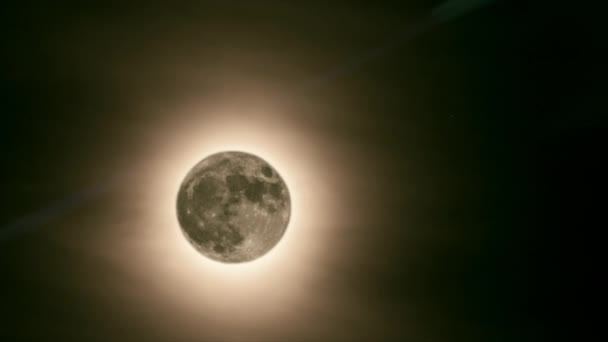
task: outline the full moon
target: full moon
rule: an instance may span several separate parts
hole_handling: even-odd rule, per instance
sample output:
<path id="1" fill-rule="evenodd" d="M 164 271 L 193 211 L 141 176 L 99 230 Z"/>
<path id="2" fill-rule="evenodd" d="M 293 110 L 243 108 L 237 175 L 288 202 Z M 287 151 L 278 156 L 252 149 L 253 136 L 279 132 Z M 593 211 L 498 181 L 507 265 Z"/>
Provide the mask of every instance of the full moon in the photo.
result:
<path id="1" fill-rule="evenodd" d="M 291 204 L 289 192 L 285 183 L 279 174 L 268 162 L 257 156 L 242 152 L 227 151 L 214 154 L 205 158 L 193 167 L 182 182 L 177 197 L 177 217 L 183 233 L 193 247 L 204 256 L 216 261 L 228 263 L 239 263 L 255 260 L 268 252 L 279 242 L 286 231 L 290 216 Z"/>

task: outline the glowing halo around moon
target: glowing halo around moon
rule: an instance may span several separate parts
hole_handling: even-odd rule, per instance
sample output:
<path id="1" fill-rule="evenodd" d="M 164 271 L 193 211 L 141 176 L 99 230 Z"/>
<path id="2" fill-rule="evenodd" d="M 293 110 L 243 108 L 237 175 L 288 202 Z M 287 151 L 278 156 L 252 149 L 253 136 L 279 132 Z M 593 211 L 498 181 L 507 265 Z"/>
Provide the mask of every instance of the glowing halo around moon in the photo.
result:
<path id="1" fill-rule="evenodd" d="M 261 109 L 254 111 L 241 108 L 215 108 L 197 116 L 195 108 L 174 126 L 168 126 L 162 134 L 163 147 L 156 146 L 147 152 L 157 157 L 146 163 L 148 172 L 140 181 L 149 185 L 150 213 L 149 231 L 145 243 L 136 247 L 136 267 L 150 279 L 162 295 L 154 301 L 170 301 L 181 324 L 192 324 L 184 329 L 195 329 L 196 321 L 209 312 L 214 312 L 214 316 L 204 318 L 219 326 L 233 327 L 238 324 L 254 327 L 265 323 L 276 324 L 277 319 L 287 319 L 289 314 L 297 315 L 297 307 L 313 299 L 310 288 L 322 272 L 322 263 L 331 251 L 329 235 L 340 213 L 332 178 L 328 152 L 312 134 L 274 112 Z M 231 264 L 217 262 L 204 257 L 192 247 L 182 234 L 175 212 L 175 198 L 181 182 L 192 166 L 206 156 L 222 151 L 242 151 L 261 157 L 274 167 L 282 176 L 290 192 L 291 200 L 291 217 L 285 233 L 280 242 L 265 255 L 251 262 Z M 245 310 L 254 307 L 255 311 Z"/>

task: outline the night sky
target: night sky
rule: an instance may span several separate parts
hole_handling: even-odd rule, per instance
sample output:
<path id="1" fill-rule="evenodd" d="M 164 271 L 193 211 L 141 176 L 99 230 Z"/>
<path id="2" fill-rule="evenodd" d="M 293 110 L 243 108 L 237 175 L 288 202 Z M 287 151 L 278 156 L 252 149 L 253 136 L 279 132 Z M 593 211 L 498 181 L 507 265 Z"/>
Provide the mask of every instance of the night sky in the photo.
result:
<path id="1" fill-rule="evenodd" d="M 91 6 L 50 3 L 5 6 L 0 15 L 2 187 L 0 213 L 0 340 L 93 341 L 540 341 L 562 333 L 560 308 L 570 304 L 569 296 L 579 279 L 586 279 L 581 254 L 593 221 L 600 217 L 588 181 L 603 174 L 590 162 L 601 155 L 599 134 L 605 127 L 605 101 L 599 77 L 599 20 L 588 19 L 579 24 L 570 9 L 490 1 L 415 1 L 394 2 L 370 1 L 192 1 L 170 6 L 156 3 Z M 233 140 L 268 160 L 293 185 L 300 224 L 287 228 L 292 237 L 264 270 L 263 277 L 252 271 L 235 282 L 199 255 L 201 266 L 193 266 L 170 237 L 180 235 L 173 202 L 187 162 L 203 159 L 218 141 Z"/>

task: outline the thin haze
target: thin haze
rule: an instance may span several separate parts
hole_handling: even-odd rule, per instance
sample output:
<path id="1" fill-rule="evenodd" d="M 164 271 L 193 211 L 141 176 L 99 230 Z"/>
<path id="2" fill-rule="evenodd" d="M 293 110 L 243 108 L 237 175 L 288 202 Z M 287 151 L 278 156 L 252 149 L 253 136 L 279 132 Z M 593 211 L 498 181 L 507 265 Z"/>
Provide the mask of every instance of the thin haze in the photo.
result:
<path id="1" fill-rule="evenodd" d="M 381 45 L 374 47 L 331 69 L 326 71 L 304 83 L 305 87 L 309 90 L 319 89 L 331 82 L 349 76 L 368 64 L 390 53 L 396 49 L 404 45 L 412 39 L 431 30 L 436 26 L 465 15 L 492 3 L 494 0 L 452 0 L 443 3 L 433 9 L 430 16 L 408 27 L 394 38 Z M 21 217 L 8 224 L 4 225 L 0 230 L 0 243 L 18 235 L 22 234 L 51 221 L 57 219 L 66 214 L 81 207 L 85 202 L 95 200 L 108 193 L 116 186 L 116 182 L 110 182 L 106 181 L 81 190 L 47 205 L 36 211 Z"/>

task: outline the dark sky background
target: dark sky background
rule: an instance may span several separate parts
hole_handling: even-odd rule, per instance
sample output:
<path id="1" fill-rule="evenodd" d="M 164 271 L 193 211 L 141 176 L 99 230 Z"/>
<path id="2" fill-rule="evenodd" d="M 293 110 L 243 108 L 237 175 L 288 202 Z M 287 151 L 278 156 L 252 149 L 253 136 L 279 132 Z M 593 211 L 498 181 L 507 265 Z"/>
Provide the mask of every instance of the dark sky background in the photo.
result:
<path id="1" fill-rule="evenodd" d="M 588 161 L 599 155 L 600 132 L 605 126 L 598 76 L 600 60 L 590 49 L 599 48 L 599 21 L 590 19 L 580 24 L 569 9 L 497 2 L 435 25 L 432 13 L 441 1 L 366 2 L 344 1 L 193 1 L 169 6 L 154 2 L 108 6 L 41 4 L 4 6 L 1 17 L 2 87 L 1 131 L 2 163 L 0 221 L 0 340 L 223 340 L 222 329 L 246 329 L 228 324 L 220 328 L 201 318 L 199 330 L 184 332 L 178 323 L 166 322 L 179 308 L 148 300 L 150 284 L 119 260 L 132 257 L 118 254 L 116 263 L 102 258 L 93 249 L 112 250 L 114 239 L 135 244 L 141 224 L 125 233 L 119 223 L 148 215 L 129 205 L 143 200 L 137 189 L 155 184 L 134 184 L 149 159 L 160 158 L 173 120 L 187 122 L 188 116 L 147 108 L 172 108 L 200 97 L 210 102 L 244 95 L 288 102 L 295 108 L 282 118 L 311 133 L 309 145 L 323 144 L 323 149 L 351 153 L 327 166 L 327 173 L 340 175 L 340 206 L 350 219 L 337 222 L 336 234 L 329 235 L 334 254 L 320 266 L 323 284 L 313 286 L 306 298 L 318 298 L 318 304 L 301 308 L 300 322 L 281 321 L 242 333 L 253 340 L 308 341 L 540 341 L 562 332 L 560 309 L 569 303 L 566 295 L 586 271 L 568 254 L 583 249 L 583 236 L 595 217 L 585 180 L 602 174 Z"/>

